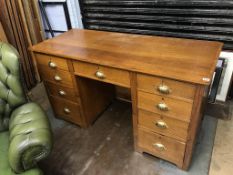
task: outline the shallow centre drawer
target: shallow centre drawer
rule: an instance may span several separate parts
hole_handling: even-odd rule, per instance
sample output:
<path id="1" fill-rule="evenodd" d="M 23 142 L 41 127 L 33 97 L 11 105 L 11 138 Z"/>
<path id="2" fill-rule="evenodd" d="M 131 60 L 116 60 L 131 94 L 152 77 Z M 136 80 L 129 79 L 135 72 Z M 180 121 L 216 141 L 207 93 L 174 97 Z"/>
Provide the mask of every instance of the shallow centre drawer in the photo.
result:
<path id="1" fill-rule="evenodd" d="M 184 142 L 186 142 L 187 138 L 189 123 L 180 120 L 176 120 L 176 119 L 164 116 L 143 110 L 139 110 L 138 115 L 138 122 L 139 126 L 149 129 L 154 132 L 180 140 Z"/>
<path id="2" fill-rule="evenodd" d="M 196 88 L 195 85 L 178 81 L 169 79 L 152 76 L 141 74 L 137 74 L 138 89 L 143 91 L 155 94 L 157 94 L 165 96 L 169 96 L 173 97 L 182 98 L 190 100 L 193 100 Z"/>
<path id="3" fill-rule="evenodd" d="M 192 108 L 192 103 L 176 99 L 165 97 L 163 97 L 158 95 L 147 93 L 140 91 L 138 91 L 138 107 L 145 110 L 159 114 L 175 118 L 180 120 L 189 122 L 190 120 Z"/>
<path id="4" fill-rule="evenodd" d="M 147 131 L 142 129 L 139 126 L 138 131 L 138 143 L 139 147 L 143 148 L 143 150 L 154 155 L 154 156 L 159 157 L 172 162 L 178 165 L 182 165 L 185 151 L 185 143 L 180 142 L 174 139 L 169 138 L 164 136 L 161 136 L 157 134 L 151 133 Z"/>
<path id="5" fill-rule="evenodd" d="M 53 69 L 59 69 L 68 71 L 69 69 L 68 70 L 68 65 L 66 59 L 61 58 L 49 55 L 41 54 L 37 54 L 39 53 L 35 54 L 36 59 L 38 64 L 41 65 L 47 66 L 48 68 Z"/>
<path id="6" fill-rule="evenodd" d="M 74 70 L 75 70 L 75 74 L 85 77 L 93 79 L 110 83 L 121 86 L 126 87 L 130 87 L 130 79 L 129 72 L 122 70 L 108 67 L 96 65 L 97 64 L 93 64 L 81 62 L 73 62 Z"/>

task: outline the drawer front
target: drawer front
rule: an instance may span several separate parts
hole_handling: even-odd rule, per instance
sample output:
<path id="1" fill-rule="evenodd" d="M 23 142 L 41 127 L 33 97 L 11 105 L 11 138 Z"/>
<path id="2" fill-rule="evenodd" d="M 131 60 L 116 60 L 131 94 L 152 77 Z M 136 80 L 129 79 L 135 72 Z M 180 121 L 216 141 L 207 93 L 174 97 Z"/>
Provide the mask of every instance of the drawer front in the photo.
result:
<path id="1" fill-rule="evenodd" d="M 61 85 L 65 85 L 69 87 L 73 87 L 73 84 L 71 74 L 69 72 L 61 70 L 52 70 L 47 67 L 43 66 L 39 66 L 39 71 L 41 76 L 43 80 L 45 80 Z"/>
<path id="2" fill-rule="evenodd" d="M 58 97 L 50 96 L 50 101 L 54 111 L 58 116 L 56 117 L 60 117 L 73 123 L 75 123 L 81 125 L 82 122 L 81 117 L 80 108 L 79 104 L 71 102 L 72 101 L 65 100 Z"/>
<path id="3" fill-rule="evenodd" d="M 190 120 L 192 108 L 192 103 L 176 99 L 174 99 L 166 97 L 162 97 L 158 95 L 154 95 L 149 93 L 141 92 L 143 91 L 138 91 L 138 107 L 145 110 L 166 116 L 172 117 L 180 120 L 189 122 Z"/>
<path id="4" fill-rule="evenodd" d="M 78 95 L 73 88 L 67 87 L 52 83 L 48 82 L 45 83 L 45 84 L 48 91 L 49 95 L 56 96 L 60 97 L 61 98 L 77 102 L 78 100 Z"/>
<path id="5" fill-rule="evenodd" d="M 138 122 L 139 126 L 149 129 L 154 132 L 180 140 L 184 142 L 186 142 L 187 138 L 188 130 L 189 123 L 178 120 L 168 117 L 142 110 L 139 110 L 138 117 Z"/>
<path id="6" fill-rule="evenodd" d="M 74 69 L 76 74 L 81 76 L 86 77 L 93 79 L 102 81 L 115 84 L 121 86 L 126 87 L 130 87 L 130 79 L 129 72 L 123 70 L 111 68 L 103 66 L 98 66 L 98 65 L 80 62 L 74 62 L 73 65 L 74 65 Z"/>
<path id="7" fill-rule="evenodd" d="M 173 97 L 182 98 L 186 99 L 191 100 L 194 98 L 195 90 L 195 85 L 189 84 L 190 83 L 185 83 L 173 80 L 168 80 L 170 79 L 156 77 L 144 75 L 142 74 L 138 74 L 137 77 L 138 85 L 138 89 L 146 92 L 163 95 L 164 96 L 169 96 Z"/>
<path id="8" fill-rule="evenodd" d="M 36 54 L 36 59 L 38 64 L 41 65 L 45 66 L 51 69 L 59 69 L 68 71 L 69 70 L 68 67 L 67 61 L 65 59 L 53 56 L 41 54 Z"/>
<path id="9" fill-rule="evenodd" d="M 142 148 L 144 151 L 152 154 L 157 157 L 159 157 L 174 163 L 178 165 L 182 165 L 185 151 L 185 143 L 183 143 L 167 137 L 152 133 L 149 132 L 140 128 L 138 130 L 138 146 Z"/>

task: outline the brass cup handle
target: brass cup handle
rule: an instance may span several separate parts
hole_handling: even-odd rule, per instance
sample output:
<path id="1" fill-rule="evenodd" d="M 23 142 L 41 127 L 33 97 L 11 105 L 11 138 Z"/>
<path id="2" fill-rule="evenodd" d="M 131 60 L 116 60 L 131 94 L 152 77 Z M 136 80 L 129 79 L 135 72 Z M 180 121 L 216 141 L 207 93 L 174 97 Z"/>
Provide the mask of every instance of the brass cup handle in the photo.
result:
<path id="1" fill-rule="evenodd" d="M 168 111 L 169 109 L 167 105 L 164 103 L 162 102 L 158 104 L 157 107 L 159 110 L 164 111 Z"/>
<path id="2" fill-rule="evenodd" d="M 67 114 L 70 114 L 71 112 L 68 108 L 64 108 L 64 112 Z"/>
<path id="3" fill-rule="evenodd" d="M 98 70 L 95 74 L 96 77 L 100 79 L 104 79 L 105 77 L 104 73 Z"/>
<path id="4" fill-rule="evenodd" d="M 164 121 L 160 120 L 162 121 L 157 121 L 155 124 L 158 128 L 163 129 L 167 129 L 169 127 L 167 125 Z"/>
<path id="5" fill-rule="evenodd" d="M 56 68 L 57 67 L 56 63 L 50 61 L 48 64 L 50 68 Z"/>
<path id="6" fill-rule="evenodd" d="M 157 89 L 158 89 L 158 91 L 164 94 L 169 94 L 171 92 L 170 88 L 166 85 L 159 85 Z"/>
<path id="7" fill-rule="evenodd" d="M 154 143 L 153 146 L 160 151 L 162 151 L 166 150 L 165 146 L 163 144 L 159 143 Z"/>
<path id="8" fill-rule="evenodd" d="M 60 76 L 56 75 L 55 74 L 54 79 L 57 81 L 61 81 L 62 79 Z"/>
<path id="9" fill-rule="evenodd" d="M 59 95 L 64 96 L 66 95 L 66 92 L 62 90 L 60 90 L 59 93 Z"/>

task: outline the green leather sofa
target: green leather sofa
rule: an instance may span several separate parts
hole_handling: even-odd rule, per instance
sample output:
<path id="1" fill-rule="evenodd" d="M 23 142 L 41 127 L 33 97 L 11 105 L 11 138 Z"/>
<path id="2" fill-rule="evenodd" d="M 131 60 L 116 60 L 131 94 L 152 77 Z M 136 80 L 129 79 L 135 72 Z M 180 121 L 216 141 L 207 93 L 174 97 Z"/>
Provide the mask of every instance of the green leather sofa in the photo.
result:
<path id="1" fill-rule="evenodd" d="M 52 139 L 50 125 L 47 117 L 42 109 L 35 103 L 29 102 L 28 103 L 24 94 L 20 79 L 20 74 L 19 57 L 18 53 L 11 45 L 0 42 L 0 175 L 12 175 L 16 174 L 27 175 L 40 175 L 44 173 L 37 167 L 37 162 L 46 157 L 47 157 L 51 150 L 52 144 Z"/>

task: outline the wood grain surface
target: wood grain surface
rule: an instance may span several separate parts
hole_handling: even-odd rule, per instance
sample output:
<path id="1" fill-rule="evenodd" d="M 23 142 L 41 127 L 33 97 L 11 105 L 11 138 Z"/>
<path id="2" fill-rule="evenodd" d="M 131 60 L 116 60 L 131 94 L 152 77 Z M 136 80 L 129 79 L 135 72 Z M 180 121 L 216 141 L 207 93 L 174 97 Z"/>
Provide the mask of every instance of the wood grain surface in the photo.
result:
<path id="1" fill-rule="evenodd" d="M 139 110 L 138 117 L 138 123 L 140 127 L 143 127 L 148 129 L 159 134 L 167 136 L 181 141 L 186 142 L 187 138 L 188 132 L 189 123 L 183 121 L 157 114 L 153 113 L 143 110 Z M 162 122 L 166 123 L 166 128 L 161 128 L 156 125 L 156 121 L 157 123 L 158 121 L 162 121 Z"/>
<path id="2" fill-rule="evenodd" d="M 54 113 L 58 115 L 56 116 L 65 120 L 70 121 L 76 124 L 81 125 L 82 125 L 82 121 L 80 109 L 80 105 L 77 103 L 71 102 L 73 101 L 65 100 L 64 99 L 54 96 L 50 96 L 50 99 L 49 97 L 52 106 L 53 106 Z M 67 113 L 63 110 L 65 110 L 65 108 L 69 109 L 70 113 Z"/>
<path id="3" fill-rule="evenodd" d="M 142 109 L 159 114 L 160 114 L 178 119 L 184 121 L 189 122 L 190 120 L 192 109 L 192 103 L 184 101 L 166 97 L 162 97 L 157 95 L 147 93 L 140 91 L 138 91 L 138 108 Z M 168 109 L 167 111 L 160 110 L 157 106 L 159 103 L 163 103 L 167 105 Z"/>
<path id="4" fill-rule="evenodd" d="M 73 87 L 73 83 L 71 74 L 69 72 L 61 70 L 55 70 L 50 68 L 46 66 L 39 66 L 39 71 L 42 78 L 42 79 L 50 82 L 55 83 L 62 85 L 68 86 L 69 87 Z M 55 76 L 58 76 L 62 79 L 59 81 L 55 80 Z"/>
<path id="5" fill-rule="evenodd" d="M 8 41 L 6 37 L 5 32 L 2 26 L 1 21 L 0 22 L 0 41 L 4 42 L 8 42 Z"/>
<path id="6" fill-rule="evenodd" d="M 139 146 L 143 148 L 146 151 L 159 157 L 169 161 L 175 163 L 177 166 L 182 167 L 183 163 L 184 152 L 185 148 L 185 143 L 177 141 L 178 140 L 172 139 L 167 137 L 152 133 L 144 129 L 140 128 L 138 128 L 138 142 Z M 165 149 L 163 150 L 157 149 L 154 145 L 157 143 L 164 145 Z"/>
<path id="7" fill-rule="evenodd" d="M 170 79 L 166 79 L 153 76 L 148 76 L 140 74 L 137 75 L 138 88 L 139 90 L 151 93 L 156 94 L 167 97 L 171 97 L 189 101 L 193 102 L 192 101 L 194 97 L 195 91 L 195 85 L 182 82 L 176 81 Z M 167 86 L 169 89 L 169 93 L 161 93 L 158 89 L 158 88 L 160 85 Z"/>
<path id="8" fill-rule="evenodd" d="M 36 45 L 31 48 L 33 52 L 37 55 L 37 60 L 40 73 L 43 80 L 58 84 L 62 86 L 74 89 L 73 96 L 79 94 L 78 107 L 73 97 L 70 101 L 62 99 L 55 94 L 50 99 L 56 113 L 62 115 L 59 106 L 66 105 L 71 109 L 71 113 L 77 107 L 80 112 L 80 121 L 72 121 L 76 115 L 68 120 L 80 125 L 86 127 L 93 123 L 112 101 L 115 96 L 115 90 L 114 85 L 130 88 L 132 104 L 134 145 L 136 151 L 141 153 L 146 152 L 172 162 L 186 171 L 190 163 L 198 129 L 202 116 L 202 111 L 204 104 L 204 98 L 207 93 L 202 89 L 207 89 L 211 81 L 218 57 L 222 47 L 221 43 L 215 42 L 170 38 L 135 35 L 116 33 L 74 29 L 59 36 Z M 156 142 L 165 146 L 163 151 L 156 149 Z M 55 69 L 48 66 L 48 61 L 53 61 L 57 66 Z M 58 93 L 60 87 L 53 86 L 51 91 Z M 160 129 L 165 121 L 167 128 Z"/>
<path id="9" fill-rule="evenodd" d="M 57 57 L 41 54 L 37 54 L 35 55 L 37 63 L 37 64 L 42 65 L 49 67 L 49 63 L 53 63 L 57 66 L 53 68 L 55 69 L 59 69 L 68 71 L 69 70 L 68 67 L 67 60 Z"/>
<path id="10" fill-rule="evenodd" d="M 164 37 L 146 36 L 131 34 L 125 34 L 109 32 L 73 29 L 59 36 L 33 46 L 31 49 L 35 52 L 50 54 L 75 60 L 79 60 L 92 63 L 138 72 L 165 77 L 188 82 L 209 85 L 211 81 L 213 72 L 215 68 L 217 60 L 223 45 L 222 43 L 216 42 L 205 41 L 185 39 L 169 38 Z"/>
<path id="11" fill-rule="evenodd" d="M 53 96 L 57 96 L 64 99 L 74 101 L 76 101 L 74 102 L 78 101 L 78 97 L 74 89 L 75 88 L 70 87 L 62 86 L 58 84 L 49 82 L 45 82 L 45 85 L 48 91 L 48 94 Z M 61 93 L 62 92 L 64 93 Z"/>
<path id="12" fill-rule="evenodd" d="M 73 67 L 74 65 L 74 70 L 76 75 L 78 75 L 89 78 L 101 81 L 110 83 L 121 86 L 126 87 L 130 87 L 130 79 L 129 72 L 122 70 L 105 67 L 106 66 L 101 66 L 94 64 L 85 63 L 81 62 L 74 62 Z M 99 78 L 96 76 L 96 72 L 99 71 L 104 74 L 104 78 Z"/>

